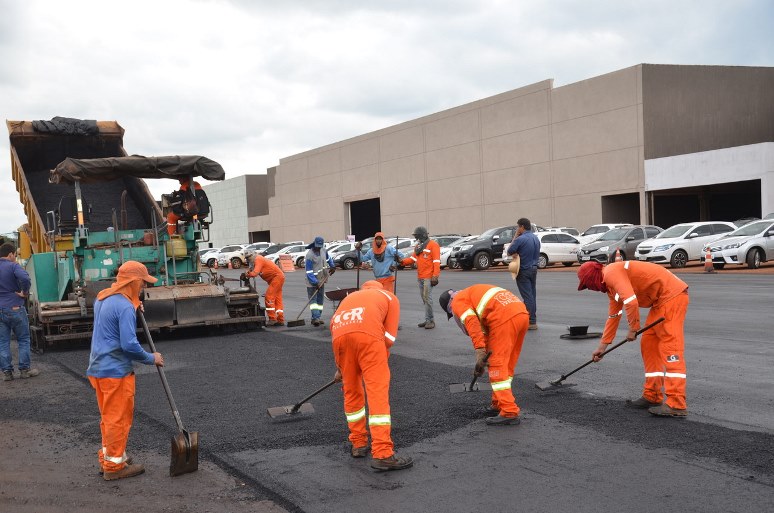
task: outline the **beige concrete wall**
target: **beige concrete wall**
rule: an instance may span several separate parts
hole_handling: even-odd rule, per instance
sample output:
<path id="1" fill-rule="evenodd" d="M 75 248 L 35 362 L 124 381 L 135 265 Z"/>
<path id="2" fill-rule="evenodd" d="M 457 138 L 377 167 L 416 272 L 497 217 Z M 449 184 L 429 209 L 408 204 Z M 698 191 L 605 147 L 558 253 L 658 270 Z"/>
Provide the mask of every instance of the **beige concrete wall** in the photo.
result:
<path id="1" fill-rule="evenodd" d="M 382 231 L 408 235 L 418 224 L 426 224 L 431 233 L 454 232 L 479 233 L 498 224 L 512 224 L 520 217 L 529 217 L 538 224 L 572 226 L 582 229 L 601 221 L 601 195 L 644 191 L 641 67 L 637 66 L 557 88 L 548 80 L 282 159 L 277 169 L 276 196 L 269 200 L 272 237 L 310 239 L 318 233 L 327 238 L 343 238 L 350 227 L 345 202 L 380 197 Z M 310 223 L 309 205 L 314 200 L 314 214 Z"/>

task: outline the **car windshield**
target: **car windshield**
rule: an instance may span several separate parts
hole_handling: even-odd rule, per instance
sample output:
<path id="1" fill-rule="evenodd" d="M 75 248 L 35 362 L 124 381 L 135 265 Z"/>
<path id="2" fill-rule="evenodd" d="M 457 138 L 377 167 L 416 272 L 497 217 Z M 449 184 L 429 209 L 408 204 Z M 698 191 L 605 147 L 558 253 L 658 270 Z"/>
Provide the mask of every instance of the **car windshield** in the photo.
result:
<path id="1" fill-rule="evenodd" d="M 601 233 L 608 231 L 608 228 L 604 226 L 592 226 L 583 232 L 582 235 L 593 235 Z"/>
<path id="2" fill-rule="evenodd" d="M 662 232 L 654 238 L 664 239 L 665 238 L 674 238 L 679 237 L 685 234 L 693 225 L 687 224 L 689 225 L 677 225 L 673 226 Z"/>
<path id="3" fill-rule="evenodd" d="M 484 238 L 489 237 L 497 233 L 502 229 L 500 228 L 494 228 L 483 232 L 480 236 L 480 238 Z"/>
<path id="4" fill-rule="evenodd" d="M 726 237 L 741 236 L 751 236 L 756 235 L 762 232 L 773 224 L 769 221 L 764 222 L 754 222 L 743 226 L 733 232 L 729 233 Z"/>
<path id="5" fill-rule="evenodd" d="M 626 234 L 630 230 L 623 228 L 618 228 L 607 231 L 603 236 L 596 240 L 598 241 L 614 241 L 621 240 Z"/>

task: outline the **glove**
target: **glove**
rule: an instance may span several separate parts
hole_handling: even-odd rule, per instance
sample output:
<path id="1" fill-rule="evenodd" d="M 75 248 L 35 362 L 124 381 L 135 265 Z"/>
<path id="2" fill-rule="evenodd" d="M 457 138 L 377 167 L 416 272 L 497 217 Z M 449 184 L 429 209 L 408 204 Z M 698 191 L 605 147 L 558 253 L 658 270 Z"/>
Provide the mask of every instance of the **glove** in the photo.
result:
<path id="1" fill-rule="evenodd" d="M 487 361 L 488 351 L 484 348 L 478 348 L 475 350 L 476 356 L 476 362 L 474 372 L 474 376 L 478 377 L 482 376 L 486 369 L 488 365 Z"/>
<path id="2" fill-rule="evenodd" d="M 336 269 L 332 267 L 330 268 L 329 269 L 329 276 L 332 276 L 335 272 Z"/>
<path id="3" fill-rule="evenodd" d="M 392 272 L 396 271 L 397 267 L 394 265 L 390 265 L 389 268 L 390 272 Z"/>
<path id="4" fill-rule="evenodd" d="M 430 280 L 431 286 L 435 286 L 438 285 L 439 281 L 439 277 L 437 276 L 432 276 Z"/>
<path id="5" fill-rule="evenodd" d="M 342 377 L 341 371 L 337 368 L 336 372 L 333 379 L 336 383 L 341 382 L 343 378 Z"/>
<path id="6" fill-rule="evenodd" d="M 241 281 L 247 281 L 247 276 L 245 272 L 241 273 L 240 278 Z"/>

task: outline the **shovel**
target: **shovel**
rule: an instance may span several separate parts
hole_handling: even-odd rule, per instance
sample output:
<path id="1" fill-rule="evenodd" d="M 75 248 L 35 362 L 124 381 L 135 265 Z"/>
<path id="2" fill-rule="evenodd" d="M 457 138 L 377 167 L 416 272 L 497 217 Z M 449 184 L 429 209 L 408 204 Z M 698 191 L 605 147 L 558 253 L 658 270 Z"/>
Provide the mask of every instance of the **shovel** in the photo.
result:
<path id="1" fill-rule="evenodd" d="M 195 472 L 198 468 L 198 432 L 189 432 L 184 429 L 181 418 L 170 390 L 163 368 L 156 366 L 158 371 L 166 394 L 179 430 L 178 434 L 171 438 L 171 452 L 170 475 L 172 477 L 188 473 Z M 147 324 L 146 320 L 142 311 L 138 310 L 139 317 L 145 334 L 152 351 L 155 353 L 156 349 Z"/>
<path id="2" fill-rule="evenodd" d="M 310 414 L 315 412 L 312 404 L 307 402 L 315 396 L 333 385 L 338 381 L 333 380 L 308 396 L 303 399 L 298 403 L 294 405 L 271 407 L 267 409 L 267 411 L 270 417 L 275 418 L 281 417 L 287 415 L 292 416 L 301 413 L 306 413 Z"/>
<path id="3" fill-rule="evenodd" d="M 472 380 L 469 384 L 466 383 L 450 384 L 449 389 L 451 393 L 473 392 L 478 391 L 491 391 L 492 387 L 490 383 L 477 383 L 478 375 L 477 377 L 474 372 L 474 376 Z M 483 361 L 487 362 L 492 353 L 490 350 Z"/>
<path id="4" fill-rule="evenodd" d="M 324 285 L 327 280 L 327 275 L 324 278 L 320 280 L 318 285 L 316 289 L 307 302 L 302 308 L 299 313 L 296 319 L 287 322 L 287 327 L 299 327 L 305 325 L 305 320 L 300 318 L 304 313 L 306 309 L 311 303 L 316 296 L 319 291 Z"/>
<path id="5" fill-rule="evenodd" d="M 539 390 L 544 391 L 557 387 L 563 387 L 562 383 L 566 378 L 595 361 L 592 359 L 579 367 L 555 380 L 551 381 L 536 383 L 535 385 Z M 642 328 L 636 332 L 636 336 L 638 336 L 647 330 L 664 321 L 666 319 L 662 317 L 652 323 Z M 608 349 L 600 356 L 600 358 L 629 341 L 626 338 Z M 575 386 L 573 385 L 563 385 L 566 386 Z"/>

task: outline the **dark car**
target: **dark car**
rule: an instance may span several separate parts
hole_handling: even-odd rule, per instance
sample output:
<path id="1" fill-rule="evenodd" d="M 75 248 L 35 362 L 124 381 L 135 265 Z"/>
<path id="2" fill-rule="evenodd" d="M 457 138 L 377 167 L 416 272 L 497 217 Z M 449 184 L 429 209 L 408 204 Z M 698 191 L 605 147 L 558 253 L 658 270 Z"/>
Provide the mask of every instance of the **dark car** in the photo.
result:
<path id="1" fill-rule="evenodd" d="M 355 268 L 358 262 L 358 250 L 351 250 L 349 251 L 337 253 L 332 257 L 335 265 L 343 269 L 350 270 Z M 364 244 L 361 252 L 361 256 L 366 254 L 366 253 L 370 247 L 370 243 L 368 244 Z"/>
<path id="2" fill-rule="evenodd" d="M 578 252 L 578 261 L 582 263 L 593 260 L 605 264 L 615 261 L 616 250 L 618 250 L 623 260 L 633 259 L 638 245 L 644 240 L 654 237 L 663 231 L 660 227 L 649 225 L 635 225 L 623 227 L 614 228 L 604 233 L 599 239 L 582 247 Z"/>
<path id="3" fill-rule="evenodd" d="M 279 251 L 279 250 L 291 245 L 290 243 L 285 243 L 281 244 L 275 244 L 270 246 L 264 250 L 259 253 L 264 256 L 268 256 L 273 254 Z"/>
<path id="4" fill-rule="evenodd" d="M 500 261 L 504 245 L 508 244 L 512 241 L 518 226 L 506 226 L 489 229 L 483 233 L 477 238 L 463 243 L 462 245 L 453 247 L 449 265 L 451 267 L 458 265 L 464 270 L 469 270 L 474 267 L 479 270 L 484 270 Z"/>

